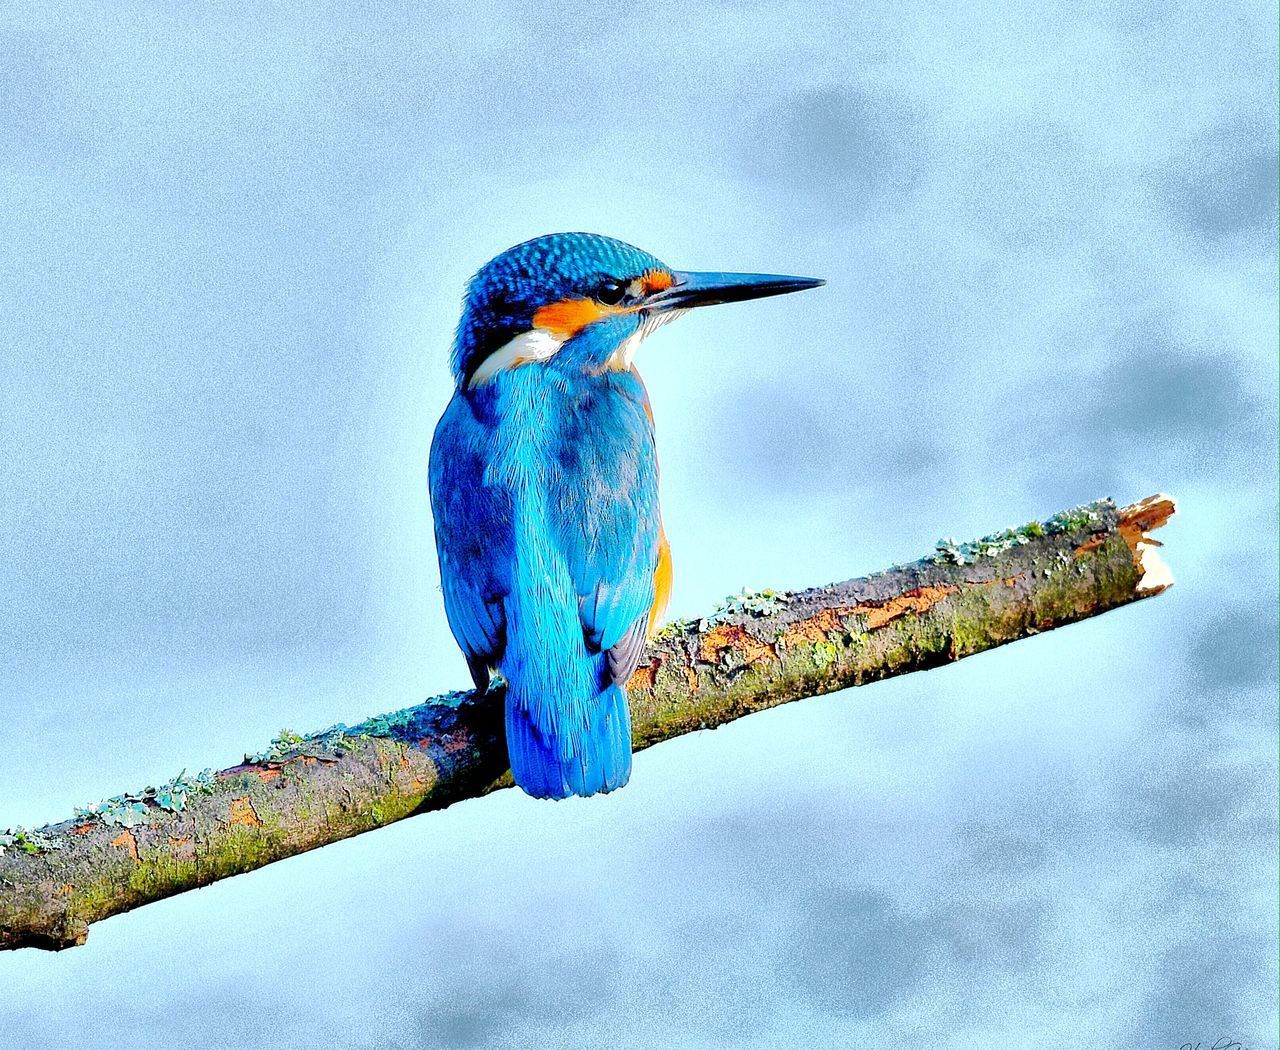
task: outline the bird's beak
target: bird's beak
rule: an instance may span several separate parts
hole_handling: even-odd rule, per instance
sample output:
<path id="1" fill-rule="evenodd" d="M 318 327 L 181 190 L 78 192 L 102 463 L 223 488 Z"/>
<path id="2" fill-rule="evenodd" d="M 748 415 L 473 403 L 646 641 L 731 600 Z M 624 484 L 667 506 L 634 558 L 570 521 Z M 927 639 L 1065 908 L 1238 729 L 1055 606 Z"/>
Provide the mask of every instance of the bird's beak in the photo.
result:
<path id="1" fill-rule="evenodd" d="M 644 309 L 657 311 L 682 310 L 700 306 L 734 302 L 779 295 L 825 285 L 825 280 L 803 277 L 763 274 L 710 272 L 678 272 L 673 272 L 673 285 L 652 295 L 644 303 Z"/>

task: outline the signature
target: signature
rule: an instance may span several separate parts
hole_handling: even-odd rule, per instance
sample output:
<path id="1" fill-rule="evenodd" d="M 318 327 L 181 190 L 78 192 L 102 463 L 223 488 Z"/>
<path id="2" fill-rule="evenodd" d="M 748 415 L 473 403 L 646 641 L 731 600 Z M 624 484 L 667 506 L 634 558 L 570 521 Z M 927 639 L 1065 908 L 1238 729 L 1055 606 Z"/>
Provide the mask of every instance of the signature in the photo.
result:
<path id="1" fill-rule="evenodd" d="M 1177 1050 L 1250 1050 L 1247 1046 L 1239 1041 L 1228 1037 L 1221 1037 L 1211 1044 L 1206 1044 L 1200 1041 L 1183 1043 Z"/>

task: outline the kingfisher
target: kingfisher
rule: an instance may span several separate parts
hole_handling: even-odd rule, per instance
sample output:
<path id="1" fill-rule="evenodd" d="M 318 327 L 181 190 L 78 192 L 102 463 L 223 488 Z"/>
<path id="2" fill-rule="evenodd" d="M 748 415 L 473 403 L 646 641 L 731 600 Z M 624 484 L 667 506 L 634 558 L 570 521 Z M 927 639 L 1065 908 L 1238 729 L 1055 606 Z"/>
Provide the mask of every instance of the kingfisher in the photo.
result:
<path id="1" fill-rule="evenodd" d="M 485 694 L 496 671 L 505 679 L 505 736 L 515 784 L 534 797 L 559 799 L 613 791 L 629 780 L 632 752 L 626 687 L 648 638 L 661 620 L 671 591 L 672 565 L 661 517 L 653 416 L 644 384 L 633 363 L 638 345 L 657 328 L 696 307 L 783 294 L 822 285 L 822 280 L 779 275 L 676 271 L 643 250 L 609 236 L 563 232 L 530 239 L 499 254 L 469 281 L 450 361 L 456 388 L 436 428 L 430 451 L 429 478 L 444 605 L 452 633 L 463 652 L 478 693 Z"/>

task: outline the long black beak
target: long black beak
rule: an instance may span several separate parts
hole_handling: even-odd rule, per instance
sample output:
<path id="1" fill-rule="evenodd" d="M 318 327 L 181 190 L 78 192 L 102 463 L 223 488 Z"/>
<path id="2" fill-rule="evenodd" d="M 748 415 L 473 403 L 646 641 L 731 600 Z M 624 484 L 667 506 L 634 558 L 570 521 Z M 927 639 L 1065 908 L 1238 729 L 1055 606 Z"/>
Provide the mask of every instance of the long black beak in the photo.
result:
<path id="1" fill-rule="evenodd" d="M 646 309 L 666 311 L 747 300 L 790 293 L 825 285 L 825 280 L 803 277 L 763 274 L 708 272 L 673 272 L 674 284 L 668 289 L 655 293 L 644 304 Z"/>

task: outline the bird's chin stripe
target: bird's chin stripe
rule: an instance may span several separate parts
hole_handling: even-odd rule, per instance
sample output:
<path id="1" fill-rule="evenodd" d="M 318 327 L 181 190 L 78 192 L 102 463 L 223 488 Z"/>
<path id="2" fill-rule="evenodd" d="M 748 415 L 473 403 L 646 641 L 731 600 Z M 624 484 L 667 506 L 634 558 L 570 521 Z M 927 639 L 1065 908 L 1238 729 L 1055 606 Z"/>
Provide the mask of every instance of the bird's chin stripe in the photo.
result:
<path id="1" fill-rule="evenodd" d="M 468 383 L 471 388 L 484 384 L 500 372 L 529 363 L 547 360 L 560 350 L 566 339 L 551 331 L 539 328 L 535 328 L 517 336 L 487 356 L 473 373 Z"/>

